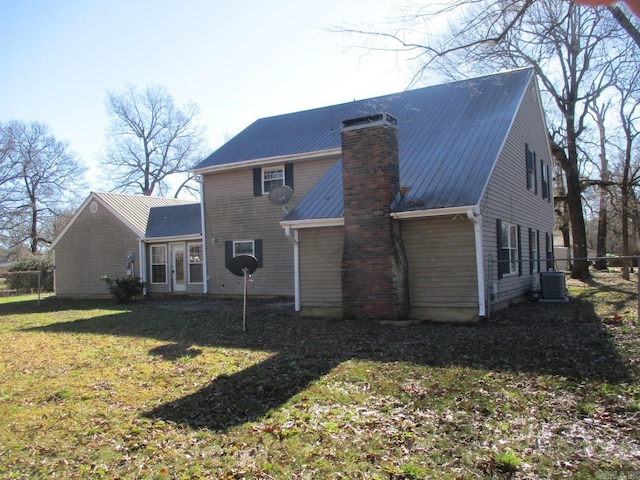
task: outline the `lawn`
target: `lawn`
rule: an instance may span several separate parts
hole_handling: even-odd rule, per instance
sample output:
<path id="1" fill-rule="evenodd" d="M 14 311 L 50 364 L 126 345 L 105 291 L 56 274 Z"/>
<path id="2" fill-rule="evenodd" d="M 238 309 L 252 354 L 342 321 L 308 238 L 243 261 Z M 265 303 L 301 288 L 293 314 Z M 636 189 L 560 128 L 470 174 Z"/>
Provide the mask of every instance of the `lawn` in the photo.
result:
<path id="1" fill-rule="evenodd" d="M 640 479 L 640 330 L 636 326 L 636 283 L 622 281 L 617 274 L 599 274 L 591 283 L 571 283 L 569 304 L 522 303 L 476 325 L 420 324 L 396 327 L 371 322 L 298 318 L 290 306 L 249 298 L 248 331 L 243 333 L 241 303 L 187 298 L 173 302 L 153 300 L 120 307 L 109 301 L 67 301 L 50 296 L 37 303 L 36 297 L 0 298 L 0 478 L 164 478 L 281 479 L 553 478 Z"/>

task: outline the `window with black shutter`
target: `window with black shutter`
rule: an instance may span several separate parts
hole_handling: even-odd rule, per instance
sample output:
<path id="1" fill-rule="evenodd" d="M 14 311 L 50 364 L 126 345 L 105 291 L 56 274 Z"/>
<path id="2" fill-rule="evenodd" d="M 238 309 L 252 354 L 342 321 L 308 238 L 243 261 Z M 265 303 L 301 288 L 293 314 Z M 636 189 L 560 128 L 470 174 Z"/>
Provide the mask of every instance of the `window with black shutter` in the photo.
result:
<path id="1" fill-rule="evenodd" d="M 261 196 L 264 194 L 268 194 L 271 189 L 277 186 L 286 185 L 293 189 L 293 163 L 288 163 L 290 164 L 262 167 L 257 167 L 253 169 L 253 196 Z"/>
<path id="2" fill-rule="evenodd" d="M 258 261 L 258 268 L 263 268 L 263 243 L 262 239 L 254 239 L 252 240 L 231 240 L 225 241 L 225 267 L 228 268 L 229 262 L 236 256 L 245 254 L 255 256 Z"/>

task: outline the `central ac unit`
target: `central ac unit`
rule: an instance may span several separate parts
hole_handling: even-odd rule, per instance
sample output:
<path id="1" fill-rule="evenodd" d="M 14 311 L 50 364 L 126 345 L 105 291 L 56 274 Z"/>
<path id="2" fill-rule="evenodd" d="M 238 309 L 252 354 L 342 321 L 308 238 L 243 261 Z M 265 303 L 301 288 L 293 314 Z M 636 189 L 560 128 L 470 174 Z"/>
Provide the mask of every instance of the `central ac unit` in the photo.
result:
<path id="1" fill-rule="evenodd" d="M 565 280 L 565 274 L 562 272 L 540 272 L 541 295 L 540 302 L 568 302 L 568 299 L 566 295 Z"/>

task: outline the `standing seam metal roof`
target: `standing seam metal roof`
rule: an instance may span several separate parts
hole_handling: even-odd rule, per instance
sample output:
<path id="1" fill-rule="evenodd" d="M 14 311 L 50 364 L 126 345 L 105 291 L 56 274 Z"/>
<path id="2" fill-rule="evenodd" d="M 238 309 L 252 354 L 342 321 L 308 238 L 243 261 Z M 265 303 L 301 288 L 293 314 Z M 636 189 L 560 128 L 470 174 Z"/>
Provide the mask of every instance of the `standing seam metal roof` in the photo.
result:
<path id="1" fill-rule="evenodd" d="M 481 196 L 525 92 L 534 75 L 533 69 L 522 69 L 408 91 L 376 98 L 272 117 L 258 120 L 198 164 L 196 170 L 250 160 L 341 148 L 341 121 L 381 112 L 389 113 L 398 120 L 398 133 L 401 186 L 409 190 L 397 210 L 424 210 L 477 204 Z M 337 164 L 296 206 L 284 219 L 289 221 L 309 219 L 342 218 L 342 173 Z"/>
<path id="2" fill-rule="evenodd" d="M 199 202 L 194 204 L 156 207 L 150 209 L 149 218 L 146 230 L 146 238 L 176 237 L 179 236 L 198 235 L 202 233 L 201 222 L 201 210 Z"/>
<path id="3" fill-rule="evenodd" d="M 136 229 L 140 235 L 144 235 L 147 227 L 150 211 L 153 207 L 163 207 L 181 205 L 193 205 L 194 202 L 176 199 L 137 195 L 132 195 L 112 193 L 94 192 L 94 195 L 106 204 L 123 219 Z"/>

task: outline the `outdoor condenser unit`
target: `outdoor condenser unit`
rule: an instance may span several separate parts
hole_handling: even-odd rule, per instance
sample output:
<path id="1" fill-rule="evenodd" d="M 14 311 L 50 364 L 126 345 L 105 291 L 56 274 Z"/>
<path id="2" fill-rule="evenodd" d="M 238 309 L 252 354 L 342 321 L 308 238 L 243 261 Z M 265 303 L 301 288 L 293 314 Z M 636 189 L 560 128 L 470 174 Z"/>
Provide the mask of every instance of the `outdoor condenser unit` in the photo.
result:
<path id="1" fill-rule="evenodd" d="M 566 295 L 565 282 L 565 276 L 564 272 L 553 272 L 541 272 L 540 274 L 541 296 L 539 300 L 541 302 L 568 302 L 568 299 Z"/>

